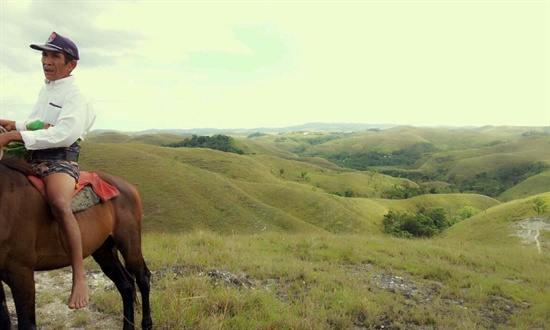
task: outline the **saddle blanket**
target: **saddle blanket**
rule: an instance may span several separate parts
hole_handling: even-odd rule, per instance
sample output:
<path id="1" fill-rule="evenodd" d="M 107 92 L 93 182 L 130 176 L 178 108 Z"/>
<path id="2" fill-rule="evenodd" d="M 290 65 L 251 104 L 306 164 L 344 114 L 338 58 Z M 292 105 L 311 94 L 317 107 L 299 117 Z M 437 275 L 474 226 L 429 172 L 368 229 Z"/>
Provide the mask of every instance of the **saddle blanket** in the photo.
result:
<path id="1" fill-rule="evenodd" d="M 80 171 L 80 175 L 77 185 L 76 183 L 71 204 L 73 213 L 84 210 L 102 201 L 106 201 L 119 195 L 118 190 L 113 186 L 102 180 L 96 173 L 85 171 Z M 45 197 L 46 195 L 44 183 L 41 179 L 35 176 L 28 176 L 29 180 L 38 191 Z"/>

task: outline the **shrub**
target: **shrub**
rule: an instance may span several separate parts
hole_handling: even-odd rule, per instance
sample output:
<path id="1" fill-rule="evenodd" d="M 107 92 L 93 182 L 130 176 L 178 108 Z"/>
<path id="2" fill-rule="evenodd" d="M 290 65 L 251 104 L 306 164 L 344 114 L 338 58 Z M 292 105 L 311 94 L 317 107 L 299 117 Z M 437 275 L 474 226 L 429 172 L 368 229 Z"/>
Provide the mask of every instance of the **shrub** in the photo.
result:
<path id="1" fill-rule="evenodd" d="M 469 218 L 479 213 L 479 210 L 471 206 L 466 206 L 461 209 L 460 209 L 458 213 L 460 220 L 464 220 Z"/>
<path id="2" fill-rule="evenodd" d="M 540 216 L 547 210 L 548 206 L 544 200 L 542 198 L 538 197 L 533 201 L 534 204 L 533 209 L 538 213 L 536 214 Z"/>
<path id="3" fill-rule="evenodd" d="M 431 237 L 449 227 L 453 224 L 448 217 L 447 212 L 442 208 L 433 207 L 431 208 L 422 209 L 416 214 L 411 214 L 406 212 L 402 213 L 397 211 L 391 210 L 384 216 L 383 223 L 385 232 L 399 237 Z"/>

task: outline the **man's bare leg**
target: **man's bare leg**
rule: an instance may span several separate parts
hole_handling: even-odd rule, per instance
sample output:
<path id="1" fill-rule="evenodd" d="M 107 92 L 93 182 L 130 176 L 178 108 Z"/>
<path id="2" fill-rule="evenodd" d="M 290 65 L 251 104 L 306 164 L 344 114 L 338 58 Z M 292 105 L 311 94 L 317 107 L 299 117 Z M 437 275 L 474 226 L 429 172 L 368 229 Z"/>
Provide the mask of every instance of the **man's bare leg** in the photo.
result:
<path id="1" fill-rule="evenodd" d="M 70 204 L 75 185 L 75 179 L 64 173 L 55 173 L 44 178 L 46 189 L 47 197 L 51 207 L 52 211 L 60 226 L 63 246 L 67 253 L 72 267 L 73 275 L 73 281 L 71 293 L 68 303 L 69 308 L 74 309 L 85 307 L 89 301 L 85 270 L 84 271 L 81 233 L 75 218 L 71 210 Z"/>

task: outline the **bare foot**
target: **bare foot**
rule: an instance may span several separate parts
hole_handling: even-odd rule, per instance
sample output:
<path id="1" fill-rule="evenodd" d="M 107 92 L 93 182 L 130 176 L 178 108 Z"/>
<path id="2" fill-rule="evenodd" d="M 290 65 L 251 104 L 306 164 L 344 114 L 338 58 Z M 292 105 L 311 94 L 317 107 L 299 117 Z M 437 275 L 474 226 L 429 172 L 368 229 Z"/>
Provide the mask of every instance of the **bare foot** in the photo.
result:
<path id="1" fill-rule="evenodd" d="M 81 280 L 75 280 L 71 291 L 71 295 L 69 299 L 68 306 L 71 309 L 77 309 L 85 307 L 89 301 L 87 284 L 85 279 Z"/>

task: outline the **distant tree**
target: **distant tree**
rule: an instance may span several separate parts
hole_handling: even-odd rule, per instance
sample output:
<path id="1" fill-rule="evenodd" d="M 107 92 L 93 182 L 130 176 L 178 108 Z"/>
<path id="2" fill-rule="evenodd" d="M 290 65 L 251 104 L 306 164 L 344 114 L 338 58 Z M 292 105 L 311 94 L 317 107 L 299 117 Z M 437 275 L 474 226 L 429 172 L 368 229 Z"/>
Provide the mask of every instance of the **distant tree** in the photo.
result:
<path id="1" fill-rule="evenodd" d="M 347 197 L 353 197 L 357 196 L 357 193 L 356 193 L 352 190 L 348 188 L 344 192 L 344 196 Z"/>
<path id="2" fill-rule="evenodd" d="M 253 133 L 247 136 L 247 138 L 255 138 L 257 137 L 266 136 L 267 134 L 259 132 L 254 132 L 256 133 Z"/>
<path id="3" fill-rule="evenodd" d="M 180 142 L 167 144 L 162 146 L 178 148 L 180 147 L 199 148 L 208 148 L 222 151 L 227 152 L 239 154 L 244 154 L 244 152 L 234 146 L 234 139 L 228 136 L 218 134 L 213 136 L 202 136 L 192 135 L 191 138 L 187 138 Z"/>
<path id="4" fill-rule="evenodd" d="M 406 199 L 423 194 L 429 192 L 429 189 L 425 188 L 418 188 L 412 187 L 407 184 L 403 186 L 399 186 L 395 185 L 391 188 L 385 191 L 381 194 L 382 198 L 391 199 Z"/>
<path id="5" fill-rule="evenodd" d="M 439 207 L 431 207 L 433 208 L 422 209 L 419 213 L 425 216 L 429 220 L 425 224 L 437 231 L 441 231 L 451 226 L 451 222 L 450 224 L 447 211 L 443 208 Z"/>
<path id="6" fill-rule="evenodd" d="M 469 218 L 479 213 L 479 210 L 471 206 L 466 206 L 459 210 L 458 214 L 460 218 L 460 220 L 464 220 Z"/>
<path id="7" fill-rule="evenodd" d="M 389 234 L 400 237 L 412 237 L 412 234 L 403 230 L 403 224 L 409 220 L 407 219 L 411 216 L 407 213 L 401 213 L 391 209 L 388 213 L 383 216 L 383 221 L 384 231 Z"/>
<path id="8" fill-rule="evenodd" d="M 548 208 L 548 206 L 544 200 L 542 198 L 538 197 L 533 200 L 534 205 L 533 208 L 537 213 L 537 215 L 541 216 Z"/>

